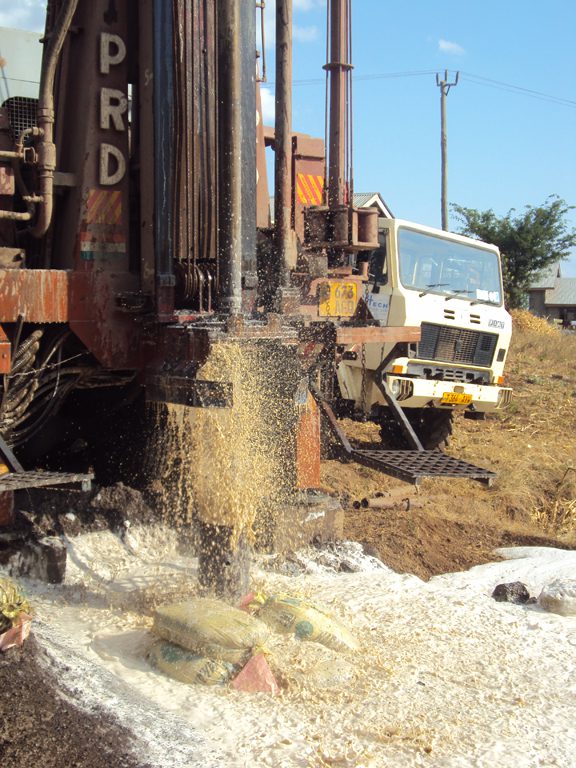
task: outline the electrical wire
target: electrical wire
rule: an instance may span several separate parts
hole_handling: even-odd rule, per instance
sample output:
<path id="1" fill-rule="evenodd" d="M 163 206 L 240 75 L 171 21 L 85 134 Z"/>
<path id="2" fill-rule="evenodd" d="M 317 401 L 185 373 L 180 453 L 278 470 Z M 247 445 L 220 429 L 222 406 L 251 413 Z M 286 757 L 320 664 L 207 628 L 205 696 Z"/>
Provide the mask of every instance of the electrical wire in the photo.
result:
<path id="1" fill-rule="evenodd" d="M 572 108 L 576 108 L 576 100 L 550 94 L 521 86 L 459 70 L 463 79 L 473 84 L 510 92 Z M 357 74 L 353 77 L 356 82 L 435 75 L 438 70 L 417 70 L 413 71 L 407 71 L 383 73 Z M 319 85 L 325 81 L 320 78 L 293 80 L 293 86 Z M 274 86 L 275 82 L 269 82 L 269 86 Z"/>

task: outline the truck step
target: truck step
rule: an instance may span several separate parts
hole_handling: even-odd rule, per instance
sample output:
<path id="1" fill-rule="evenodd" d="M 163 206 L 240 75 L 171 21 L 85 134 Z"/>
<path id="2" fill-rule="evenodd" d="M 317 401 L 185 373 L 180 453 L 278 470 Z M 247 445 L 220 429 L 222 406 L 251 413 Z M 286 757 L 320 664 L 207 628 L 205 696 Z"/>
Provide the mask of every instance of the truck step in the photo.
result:
<path id="1" fill-rule="evenodd" d="M 71 473 L 32 471 L 19 471 L 0 475 L 0 492 L 21 490 L 42 487 L 67 485 L 72 484 L 81 484 L 82 491 L 89 491 L 91 487 L 91 482 L 93 478 L 93 474 L 79 474 Z"/>
<path id="2" fill-rule="evenodd" d="M 404 450 L 370 450 L 353 448 L 348 456 L 351 460 L 407 482 L 417 485 L 426 477 L 452 478 L 474 479 L 491 486 L 496 477 L 495 473 L 464 461 L 445 454 L 437 450 L 430 451 Z"/>

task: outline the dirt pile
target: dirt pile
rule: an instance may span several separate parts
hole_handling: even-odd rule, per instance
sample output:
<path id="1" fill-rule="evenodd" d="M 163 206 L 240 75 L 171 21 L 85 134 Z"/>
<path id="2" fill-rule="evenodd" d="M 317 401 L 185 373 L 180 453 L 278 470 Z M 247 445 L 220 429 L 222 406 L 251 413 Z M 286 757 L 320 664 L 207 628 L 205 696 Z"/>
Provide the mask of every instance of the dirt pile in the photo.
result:
<path id="1" fill-rule="evenodd" d="M 112 765 L 122 768 L 147 768 L 143 762 L 131 755 L 132 734 L 104 712 L 80 713 L 71 700 L 74 692 L 59 690 L 57 678 L 50 668 L 50 660 L 32 635 L 22 648 L 12 648 L 0 656 L 0 764 L 14 768 L 36 765 L 45 768 L 61 768 L 65 766 L 82 766 L 86 768 L 106 768 Z"/>

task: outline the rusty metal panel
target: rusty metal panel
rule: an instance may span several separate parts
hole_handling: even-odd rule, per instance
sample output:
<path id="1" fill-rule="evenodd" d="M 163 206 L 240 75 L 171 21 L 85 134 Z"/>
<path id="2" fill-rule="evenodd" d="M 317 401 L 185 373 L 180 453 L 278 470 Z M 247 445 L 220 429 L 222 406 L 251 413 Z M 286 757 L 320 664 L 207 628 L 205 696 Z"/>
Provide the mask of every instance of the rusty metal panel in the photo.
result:
<path id="1" fill-rule="evenodd" d="M 389 342 L 417 342 L 420 338 L 420 327 L 407 326 L 405 327 L 394 327 L 390 326 L 386 327 L 371 326 L 367 327 L 357 327 L 350 326 L 346 327 L 339 327 L 336 331 L 336 344 L 349 345 L 364 343 Z"/>
<path id="2" fill-rule="evenodd" d="M 265 147 L 265 138 L 262 111 L 260 82 L 256 83 L 257 113 L 256 146 L 257 168 L 257 228 L 267 228 L 271 226 L 270 215 L 270 205 L 268 185 L 267 170 Z"/>
<path id="3" fill-rule="evenodd" d="M 9 374 L 11 367 L 11 344 L 2 327 L 0 325 L 0 374 Z"/>
<path id="4" fill-rule="evenodd" d="M 66 322 L 69 318 L 69 277 L 70 273 L 64 270 L 30 270 L 0 269 L 0 322 L 15 322 L 21 314 L 27 322 Z"/>
<path id="5" fill-rule="evenodd" d="M 122 312 L 117 304 L 117 297 L 125 290 L 135 290 L 138 284 L 136 276 L 91 271 L 70 273 L 69 282 L 69 326 L 102 365 L 109 368 L 137 368 L 139 357 L 139 340 L 141 324 L 136 323 L 133 315 Z M 132 283 L 128 282 L 131 277 Z"/>
<path id="6" fill-rule="evenodd" d="M 95 0 L 90 3 L 78 3 L 72 26 L 83 33 L 69 35 L 63 48 L 55 98 L 55 107 L 58 118 L 56 129 L 57 169 L 74 174 L 77 185 L 55 200 L 55 211 L 49 257 L 51 266 L 118 273 L 129 269 L 129 248 L 130 136 L 128 97 L 128 67 L 133 55 L 130 45 L 128 22 L 128 3 L 111 4 L 106 0 Z"/>
<path id="7" fill-rule="evenodd" d="M 296 486 L 300 489 L 306 489 L 319 488 L 321 484 L 320 471 L 320 464 L 321 454 L 320 447 L 321 443 L 320 414 L 318 407 L 312 395 L 308 391 L 305 406 L 300 409 L 297 428 L 296 441 Z"/>
<path id="8" fill-rule="evenodd" d="M 324 147 L 324 143 L 322 139 L 313 137 L 303 134 L 293 134 L 293 153 L 296 158 L 307 158 L 324 161 L 325 157 Z"/>

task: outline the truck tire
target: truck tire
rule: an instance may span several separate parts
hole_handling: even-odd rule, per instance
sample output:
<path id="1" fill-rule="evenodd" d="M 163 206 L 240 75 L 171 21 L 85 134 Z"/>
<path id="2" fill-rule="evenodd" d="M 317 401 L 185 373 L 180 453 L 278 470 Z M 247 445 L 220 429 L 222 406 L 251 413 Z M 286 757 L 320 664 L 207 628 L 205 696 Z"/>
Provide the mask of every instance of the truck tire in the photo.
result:
<path id="1" fill-rule="evenodd" d="M 453 412 L 448 410 L 443 410 L 431 408 L 429 409 L 415 409 L 414 415 L 415 423 L 409 418 L 423 446 L 427 450 L 443 450 L 448 446 L 453 430 Z"/>
<path id="2" fill-rule="evenodd" d="M 428 408 L 426 409 L 406 409 L 405 413 L 411 425 L 423 446 L 427 450 L 443 450 L 448 446 L 453 429 L 453 411 Z M 390 448 L 406 449 L 410 448 L 397 423 L 387 409 L 382 409 L 380 413 L 380 436 L 383 443 Z"/>

